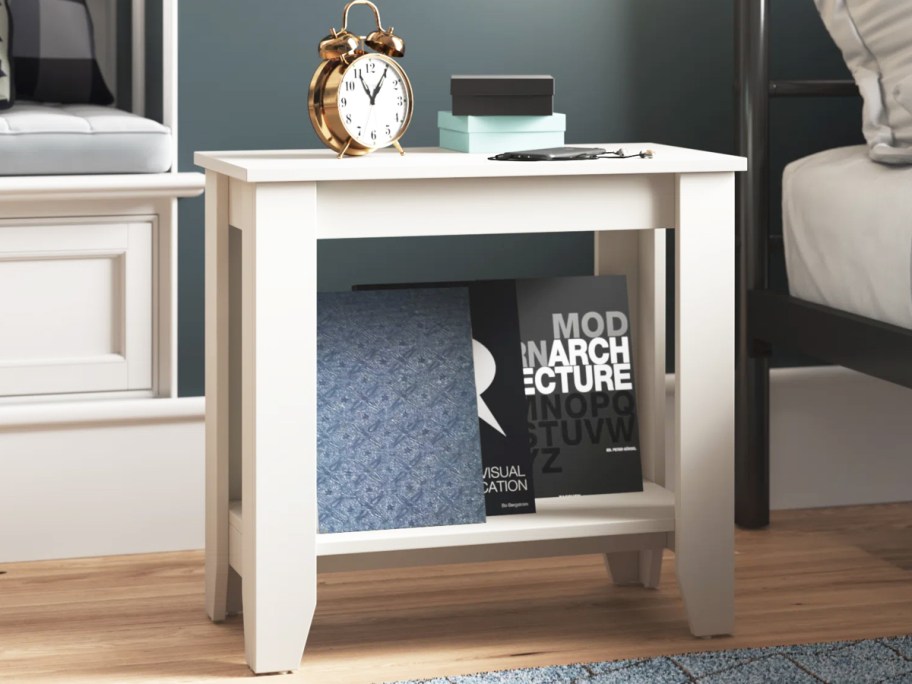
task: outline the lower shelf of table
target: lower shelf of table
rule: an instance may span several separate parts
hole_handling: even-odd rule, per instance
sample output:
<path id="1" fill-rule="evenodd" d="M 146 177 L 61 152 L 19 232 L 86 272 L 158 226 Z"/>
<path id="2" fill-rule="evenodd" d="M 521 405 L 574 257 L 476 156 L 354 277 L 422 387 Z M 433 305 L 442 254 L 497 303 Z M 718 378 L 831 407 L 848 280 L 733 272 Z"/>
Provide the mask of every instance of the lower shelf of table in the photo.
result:
<path id="1" fill-rule="evenodd" d="M 325 534 L 317 534 L 316 549 L 319 570 L 326 571 L 489 560 L 589 553 L 607 553 L 668 546 L 668 534 L 675 530 L 674 493 L 652 482 L 644 482 L 644 492 L 537 499 L 537 513 L 490 517 L 485 523 L 478 524 Z M 229 556 L 232 566 L 242 575 L 242 501 L 233 501 L 230 506 Z"/>

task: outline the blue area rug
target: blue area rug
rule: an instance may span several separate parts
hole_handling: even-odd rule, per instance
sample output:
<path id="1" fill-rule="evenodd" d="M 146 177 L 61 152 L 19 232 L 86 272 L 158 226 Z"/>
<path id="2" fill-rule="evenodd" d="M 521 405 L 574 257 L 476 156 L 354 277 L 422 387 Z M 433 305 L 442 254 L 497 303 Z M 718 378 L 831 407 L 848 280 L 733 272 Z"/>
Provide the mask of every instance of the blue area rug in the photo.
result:
<path id="1" fill-rule="evenodd" d="M 402 682 L 396 684 L 718 684 L 726 683 L 747 684 L 870 684 L 912 684 L 912 635 L 851 642 L 840 642 L 694 653 L 666 657 L 512 670 L 478 674 Z"/>

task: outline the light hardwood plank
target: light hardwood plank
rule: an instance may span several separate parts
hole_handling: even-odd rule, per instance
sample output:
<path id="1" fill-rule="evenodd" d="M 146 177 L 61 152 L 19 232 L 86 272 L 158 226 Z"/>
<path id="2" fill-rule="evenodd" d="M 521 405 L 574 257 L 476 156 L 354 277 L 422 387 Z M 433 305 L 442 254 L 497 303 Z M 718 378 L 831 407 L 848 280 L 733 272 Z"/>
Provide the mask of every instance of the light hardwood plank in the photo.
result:
<path id="1" fill-rule="evenodd" d="M 354 684 L 439 675 L 706 650 L 896 635 L 912 632 L 912 503 L 775 513 L 771 530 L 736 532 L 736 635 L 710 640 L 692 638 L 674 577 L 674 554 L 667 553 L 658 590 L 612 586 L 600 556 L 588 556 L 319 575 L 319 603 L 301 669 L 293 675 L 270 677 L 269 681 Z M 0 565 L 0 580 L 0 680 L 36 684 L 115 682 L 227 682 L 247 677 L 241 616 L 213 625 L 204 614 L 203 552 L 179 553 Z"/>

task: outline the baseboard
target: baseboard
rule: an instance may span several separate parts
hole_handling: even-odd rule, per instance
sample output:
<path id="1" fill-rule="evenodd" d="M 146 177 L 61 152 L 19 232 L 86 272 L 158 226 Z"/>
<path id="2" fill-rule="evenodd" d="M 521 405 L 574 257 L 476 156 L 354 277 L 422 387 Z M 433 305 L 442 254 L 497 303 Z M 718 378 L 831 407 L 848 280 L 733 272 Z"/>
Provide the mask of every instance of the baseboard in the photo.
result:
<path id="1" fill-rule="evenodd" d="M 0 407 L 0 562 L 202 548 L 204 531 L 204 399 L 190 398 Z M 772 374 L 771 462 L 772 506 L 777 509 L 876 503 L 912 500 L 912 391 L 840 368 L 775 369 Z M 673 416 L 673 376 L 668 379 L 669 417 Z M 669 419 L 667 445 L 673 446 L 673 426 Z"/>
<path id="2" fill-rule="evenodd" d="M 819 367 L 776 369 L 771 372 L 771 450 L 771 507 L 776 510 L 912 501 L 912 391 L 841 367 Z M 667 402 L 666 443 L 670 452 L 674 444 L 674 376 L 666 378 Z"/>
<path id="3" fill-rule="evenodd" d="M 0 407 L 0 562 L 149 552 L 201 548 L 204 542 L 204 400 L 200 398 L 77 402 Z"/>
<path id="4" fill-rule="evenodd" d="M 771 375 L 771 508 L 785 509 L 908 501 L 912 498 L 912 390 L 839 367 L 774 370 Z"/>

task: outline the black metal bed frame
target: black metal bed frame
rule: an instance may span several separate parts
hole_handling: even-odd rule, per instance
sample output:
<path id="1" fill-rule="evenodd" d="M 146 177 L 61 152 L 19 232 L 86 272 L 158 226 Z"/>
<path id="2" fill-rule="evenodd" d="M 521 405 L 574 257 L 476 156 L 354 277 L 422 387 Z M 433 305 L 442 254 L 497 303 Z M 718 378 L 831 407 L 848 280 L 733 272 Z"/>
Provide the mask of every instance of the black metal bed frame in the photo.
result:
<path id="1" fill-rule="evenodd" d="M 910 388 L 912 388 L 912 331 L 768 290 L 769 220 L 769 102 L 772 97 L 806 97 L 858 95 L 857 89 L 852 81 L 770 81 L 768 71 L 769 35 L 769 0 L 737 0 L 735 18 L 736 47 L 737 153 L 749 158 L 748 170 L 738 177 L 737 195 L 736 402 L 736 524 L 755 529 L 769 525 L 769 358 L 773 346 L 780 346 Z"/>

